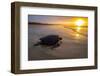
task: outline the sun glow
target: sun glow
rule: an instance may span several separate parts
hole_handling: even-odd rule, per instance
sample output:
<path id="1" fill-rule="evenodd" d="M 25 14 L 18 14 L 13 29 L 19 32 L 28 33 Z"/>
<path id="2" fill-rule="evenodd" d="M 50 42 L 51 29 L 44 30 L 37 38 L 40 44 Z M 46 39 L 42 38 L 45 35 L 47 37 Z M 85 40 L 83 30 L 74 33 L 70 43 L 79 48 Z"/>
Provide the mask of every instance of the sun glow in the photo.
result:
<path id="1" fill-rule="evenodd" d="M 78 20 L 74 23 L 78 26 L 82 26 L 84 24 L 84 20 L 78 19 L 80 20 Z"/>

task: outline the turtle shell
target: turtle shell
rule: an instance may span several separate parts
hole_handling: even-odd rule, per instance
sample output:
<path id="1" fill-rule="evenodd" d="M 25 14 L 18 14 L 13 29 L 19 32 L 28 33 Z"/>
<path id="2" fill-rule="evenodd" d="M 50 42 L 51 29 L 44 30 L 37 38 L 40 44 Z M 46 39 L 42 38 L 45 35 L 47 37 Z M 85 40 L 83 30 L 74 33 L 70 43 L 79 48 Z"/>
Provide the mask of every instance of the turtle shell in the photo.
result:
<path id="1" fill-rule="evenodd" d="M 46 45 L 54 45 L 59 42 L 62 38 L 57 35 L 50 35 L 46 36 L 42 38 L 40 38 L 41 44 Z"/>

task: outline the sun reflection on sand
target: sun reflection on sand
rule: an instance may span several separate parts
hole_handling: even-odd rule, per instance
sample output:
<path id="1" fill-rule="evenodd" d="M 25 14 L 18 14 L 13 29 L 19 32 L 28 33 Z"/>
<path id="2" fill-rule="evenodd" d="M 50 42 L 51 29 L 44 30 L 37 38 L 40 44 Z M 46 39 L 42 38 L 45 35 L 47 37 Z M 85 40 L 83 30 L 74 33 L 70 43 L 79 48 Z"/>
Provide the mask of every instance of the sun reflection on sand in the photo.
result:
<path id="1" fill-rule="evenodd" d="M 76 30 L 78 33 L 81 29 L 81 27 L 77 27 Z"/>
<path id="2" fill-rule="evenodd" d="M 78 26 L 77 25 L 76 30 L 77 34 L 76 32 L 75 37 L 79 39 L 80 37 L 79 31 L 80 32 L 82 27 Z"/>
<path id="3" fill-rule="evenodd" d="M 78 32 L 80 32 L 82 27 L 80 26 L 84 25 L 84 20 L 78 19 L 80 20 L 78 20 L 75 22 L 76 26 L 76 33 L 77 31 L 76 35 L 74 35 L 78 38 L 80 38 L 80 34 Z"/>
<path id="4" fill-rule="evenodd" d="M 76 33 L 76 37 L 79 37 L 81 35 L 77 34 Z"/>

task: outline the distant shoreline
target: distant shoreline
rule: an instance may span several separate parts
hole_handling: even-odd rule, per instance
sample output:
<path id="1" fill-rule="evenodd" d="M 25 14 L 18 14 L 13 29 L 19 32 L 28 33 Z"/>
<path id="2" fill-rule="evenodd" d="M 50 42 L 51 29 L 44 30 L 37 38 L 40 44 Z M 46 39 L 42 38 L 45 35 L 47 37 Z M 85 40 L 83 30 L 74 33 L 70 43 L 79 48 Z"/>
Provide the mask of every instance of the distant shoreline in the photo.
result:
<path id="1" fill-rule="evenodd" d="M 38 25 L 63 25 L 67 27 L 66 24 L 55 24 L 43 23 L 32 22 L 28 22 L 28 24 L 29 24 L 33 25 L 31 24 Z M 89 26 L 81 26 L 79 27 L 83 27 L 87 28 Z M 70 26 L 73 27 L 78 27 L 76 26 Z"/>

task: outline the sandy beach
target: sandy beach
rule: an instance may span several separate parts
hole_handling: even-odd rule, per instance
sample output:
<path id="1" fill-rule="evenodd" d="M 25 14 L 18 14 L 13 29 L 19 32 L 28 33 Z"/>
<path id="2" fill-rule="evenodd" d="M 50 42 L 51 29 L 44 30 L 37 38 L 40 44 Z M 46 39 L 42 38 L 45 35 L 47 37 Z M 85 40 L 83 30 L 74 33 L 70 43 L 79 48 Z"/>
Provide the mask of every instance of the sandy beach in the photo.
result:
<path id="1" fill-rule="evenodd" d="M 57 59 L 71 59 L 82 58 L 86 58 L 88 57 L 87 53 L 88 55 L 87 51 L 88 53 L 87 48 L 88 50 L 87 45 L 88 47 L 87 40 L 87 27 L 81 27 L 80 29 L 76 27 L 68 27 L 61 25 L 41 25 L 29 24 L 28 27 L 28 60 L 42 60 Z M 44 47 L 40 45 L 38 46 L 34 46 L 34 44 L 35 44 L 40 41 L 38 40 L 42 37 L 44 37 L 48 35 L 60 35 L 58 36 L 62 37 L 62 42 L 60 46 L 56 48 L 52 49 L 49 48 L 51 47 Z"/>

